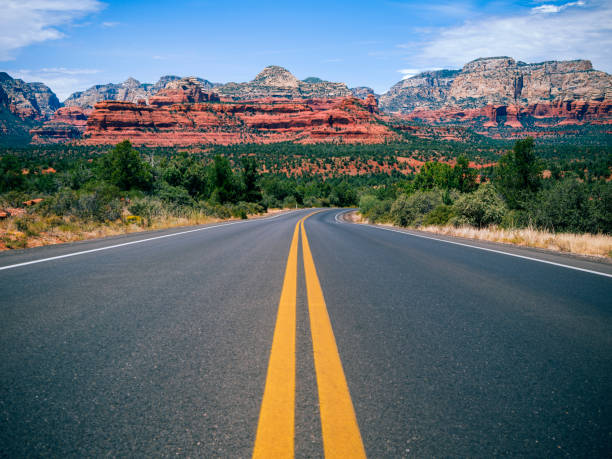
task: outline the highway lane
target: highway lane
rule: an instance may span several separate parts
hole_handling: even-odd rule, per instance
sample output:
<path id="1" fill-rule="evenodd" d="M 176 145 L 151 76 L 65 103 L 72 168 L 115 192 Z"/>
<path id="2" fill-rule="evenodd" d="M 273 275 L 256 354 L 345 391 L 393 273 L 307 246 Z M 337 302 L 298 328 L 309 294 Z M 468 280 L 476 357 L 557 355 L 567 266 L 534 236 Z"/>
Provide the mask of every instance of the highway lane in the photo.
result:
<path id="1" fill-rule="evenodd" d="M 495 455 L 542 457 L 560 456 L 607 457 L 612 448 L 612 279 L 604 277 L 503 255 L 387 231 L 369 226 L 335 222 L 331 212 L 310 217 L 306 224 L 323 289 L 368 455 L 372 457 L 431 457 L 454 456 L 489 457 Z"/>
<path id="2" fill-rule="evenodd" d="M 612 449 L 612 357 L 611 278 L 335 220 L 337 209 L 310 216 L 304 223 L 313 264 L 309 269 L 301 241 L 296 241 L 295 332 L 295 451 L 297 457 L 321 457 L 324 449 L 319 403 L 322 376 L 315 368 L 313 349 L 340 359 L 359 431 L 368 457 L 441 456 L 607 456 Z M 275 329 L 296 223 L 311 211 L 300 211 L 272 219 L 222 226 L 0 271 L 0 456 L 130 456 L 249 457 L 253 452 Z M 182 232 L 178 230 L 31 250 L 0 256 L 0 267 Z M 326 333 L 311 329 L 312 314 L 324 317 L 327 310 L 337 349 L 320 345 Z M 324 301 L 313 311 L 313 272 L 317 274 Z M 554 260 L 586 265 L 563 257 Z"/>
<path id="3" fill-rule="evenodd" d="M 108 455 L 151 457 L 181 454 L 204 457 L 248 457 L 252 449 L 274 322 L 293 227 L 304 211 L 268 220 L 252 221 L 103 251 L 0 271 L 0 321 L 2 328 L 0 339 L 0 443 L 2 456 L 17 457 L 41 455 L 82 457 Z M 46 257 L 70 251 L 70 246 L 16 253 L 21 263 L 24 257 L 36 258 L 36 252 L 43 252 Z M 77 251 L 103 245 L 102 240 L 76 246 Z M 0 259 L 2 265 L 12 264 L 14 256 Z"/>

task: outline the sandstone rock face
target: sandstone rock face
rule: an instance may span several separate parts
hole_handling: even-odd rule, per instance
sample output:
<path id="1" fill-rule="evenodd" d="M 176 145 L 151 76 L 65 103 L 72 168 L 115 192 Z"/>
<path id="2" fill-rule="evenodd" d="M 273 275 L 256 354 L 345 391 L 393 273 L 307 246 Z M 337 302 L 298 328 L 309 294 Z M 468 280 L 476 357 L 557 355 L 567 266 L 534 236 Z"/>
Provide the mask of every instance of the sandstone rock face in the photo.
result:
<path id="1" fill-rule="evenodd" d="M 604 72 L 594 70 L 590 62 L 585 60 L 569 61 L 554 61 L 532 64 L 517 62 L 508 57 L 480 58 L 465 65 L 461 71 L 449 71 L 425 72 L 399 82 L 380 98 L 381 108 L 388 111 L 406 114 L 418 109 L 437 110 L 444 108 L 453 109 L 472 109 L 490 105 L 527 105 L 539 103 L 553 103 L 572 100 L 599 101 L 612 99 L 612 76 Z"/>
<path id="2" fill-rule="evenodd" d="M 103 85 L 97 85 L 81 92 L 75 92 L 64 101 L 64 106 L 75 106 L 84 109 L 92 109 L 96 103 L 105 100 L 117 100 L 135 102 L 141 99 L 146 100 L 153 85 L 149 84 L 142 84 L 133 78 L 129 78 L 121 84 L 115 84 L 111 83 Z"/>
<path id="3" fill-rule="evenodd" d="M 214 93 L 207 93 L 192 81 L 176 81 L 176 88 L 168 87 L 152 98 L 149 105 L 118 101 L 106 101 L 98 103 L 87 121 L 87 128 L 81 142 L 85 144 L 114 144 L 127 138 L 137 145 L 162 146 L 208 144 L 265 143 L 292 141 L 303 143 L 331 142 L 364 143 L 377 143 L 398 138 L 396 134 L 383 124 L 375 112 L 375 99 L 371 98 L 369 104 L 354 98 L 294 100 L 270 97 L 254 101 L 220 102 Z M 275 81 L 291 87 L 295 82 L 285 76 Z"/>
<path id="4" fill-rule="evenodd" d="M 4 72 L 0 72 L 0 107 L 3 107 L 20 118 L 41 121 L 48 119 L 60 105 L 58 98 L 51 90 L 51 89 L 42 83 L 27 83 L 20 79 L 14 79 Z"/>
<path id="5" fill-rule="evenodd" d="M 375 91 L 371 88 L 363 86 L 358 87 L 350 88 L 350 90 L 354 97 L 361 99 L 365 99 L 370 95 L 372 95 L 378 100 L 380 96 L 374 92 Z"/>
<path id="6" fill-rule="evenodd" d="M 85 110 L 89 109 L 93 109 L 94 105 L 100 101 L 109 100 L 136 102 L 140 100 L 148 101 L 148 99 L 176 81 L 181 80 L 181 77 L 170 75 L 160 77 L 158 82 L 154 84 L 142 83 L 132 78 L 128 78 L 125 82 L 118 84 L 111 83 L 104 85 L 97 85 L 90 88 L 85 91 L 74 93 L 64 101 L 64 106 L 74 106 L 79 107 Z M 198 81 L 204 89 L 211 89 L 216 85 L 210 81 L 199 78 L 189 77 Z"/>
<path id="7" fill-rule="evenodd" d="M 405 114 L 417 109 L 432 109 L 441 108 L 446 103 L 446 96 L 449 91 L 452 84 L 459 71 L 451 70 L 436 71 L 424 72 L 418 75 L 408 78 L 402 80 L 395 85 L 386 93 L 380 96 L 380 105 L 383 110 L 390 112 Z"/>
<path id="8" fill-rule="evenodd" d="M 79 107 L 62 107 L 55 112 L 50 120 L 45 122 L 42 126 L 31 129 L 32 143 L 37 144 L 61 143 L 78 139 L 81 137 L 87 125 L 87 119 L 92 110 L 84 110 Z"/>
<path id="9" fill-rule="evenodd" d="M 220 96 L 235 101 L 268 98 L 297 99 L 330 99 L 344 97 L 349 97 L 353 94 L 344 83 L 336 83 L 324 81 L 313 77 L 300 81 L 287 70 L 277 66 L 268 66 L 249 83 L 230 83 L 214 87 Z"/>

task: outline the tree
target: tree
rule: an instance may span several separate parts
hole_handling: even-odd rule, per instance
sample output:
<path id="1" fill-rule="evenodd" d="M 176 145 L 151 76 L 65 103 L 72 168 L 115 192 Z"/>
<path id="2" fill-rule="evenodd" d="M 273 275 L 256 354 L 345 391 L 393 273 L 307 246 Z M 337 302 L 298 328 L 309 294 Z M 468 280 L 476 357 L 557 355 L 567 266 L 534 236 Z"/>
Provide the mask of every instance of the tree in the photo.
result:
<path id="1" fill-rule="evenodd" d="M 124 191 L 132 189 L 147 190 L 151 189 L 153 181 L 153 176 L 150 165 L 146 162 L 142 160 L 138 151 L 133 149 L 130 141 L 126 140 L 114 146 L 116 147 L 100 159 L 99 166 L 99 173 L 102 179 Z"/>
<path id="2" fill-rule="evenodd" d="M 244 200 L 247 202 L 257 202 L 262 199 L 262 195 L 257 185 L 257 181 L 259 177 L 257 163 L 254 157 L 244 157 L 242 161 L 243 168 L 242 177 L 245 189 L 244 194 Z"/>
<path id="3" fill-rule="evenodd" d="M 476 178 L 476 171 L 469 167 L 469 162 L 468 158 L 461 154 L 457 159 L 456 165 L 454 166 L 453 170 L 455 177 L 455 183 L 458 190 L 465 193 L 474 191 L 477 187 Z"/>
<path id="4" fill-rule="evenodd" d="M 0 158 L 0 192 L 20 190 L 25 186 L 25 179 L 22 170 L 22 165 L 19 159 L 13 155 L 8 155 Z"/>
<path id="5" fill-rule="evenodd" d="M 238 188 L 229 160 L 226 158 L 218 155 L 215 158 L 210 170 L 211 176 L 210 181 L 213 187 L 213 199 L 222 204 L 228 202 L 236 202 Z"/>
<path id="6" fill-rule="evenodd" d="M 511 209 L 524 209 L 527 201 L 532 194 L 537 192 L 541 185 L 541 178 L 542 164 L 536 157 L 534 150 L 534 142 L 532 137 L 527 138 L 516 142 L 512 151 L 502 156 L 494 172 L 494 183 L 496 188 Z"/>

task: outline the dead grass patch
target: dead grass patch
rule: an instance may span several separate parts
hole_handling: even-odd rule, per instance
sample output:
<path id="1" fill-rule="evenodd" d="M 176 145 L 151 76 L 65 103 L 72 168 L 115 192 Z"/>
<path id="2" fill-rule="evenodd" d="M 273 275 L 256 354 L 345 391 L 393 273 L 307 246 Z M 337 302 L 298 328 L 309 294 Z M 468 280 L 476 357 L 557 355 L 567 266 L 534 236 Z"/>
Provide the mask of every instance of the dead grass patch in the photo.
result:
<path id="1" fill-rule="evenodd" d="M 480 229 L 467 226 L 456 227 L 452 226 L 425 226 L 417 229 L 424 231 L 439 234 L 487 241 L 504 243 L 570 253 L 608 258 L 612 257 L 612 236 L 600 234 L 592 234 L 552 233 L 532 228 L 514 229 L 506 229 L 494 227 Z"/>

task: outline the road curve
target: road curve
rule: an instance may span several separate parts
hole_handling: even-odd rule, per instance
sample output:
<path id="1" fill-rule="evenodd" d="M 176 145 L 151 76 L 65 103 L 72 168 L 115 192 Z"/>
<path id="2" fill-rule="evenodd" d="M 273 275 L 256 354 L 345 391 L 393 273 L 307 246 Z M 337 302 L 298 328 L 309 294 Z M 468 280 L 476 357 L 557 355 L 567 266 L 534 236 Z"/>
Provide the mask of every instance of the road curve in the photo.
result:
<path id="1" fill-rule="evenodd" d="M 295 338 L 295 353 L 295 392 L 295 456 L 320 458 L 330 445 L 321 432 L 329 402 L 320 405 L 322 378 L 313 354 L 337 354 L 347 386 L 345 406 L 352 407 L 365 453 L 370 457 L 441 456 L 574 456 L 607 457 L 612 451 L 612 278 L 559 266 L 565 264 L 607 273 L 610 267 L 522 249 L 519 254 L 555 261 L 555 265 L 345 222 L 336 217 L 341 210 L 327 210 L 306 218 L 295 261 L 287 264 L 298 221 L 312 212 L 306 209 L 270 219 L 151 233 L 0 254 L 0 457 L 42 456 L 128 456 L 251 457 L 254 447 L 282 290 L 289 266 L 295 266 Z M 322 347 L 313 313 L 329 319 L 332 346 Z M 317 279 L 322 296 L 313 295 L 308 279 Z"/>

